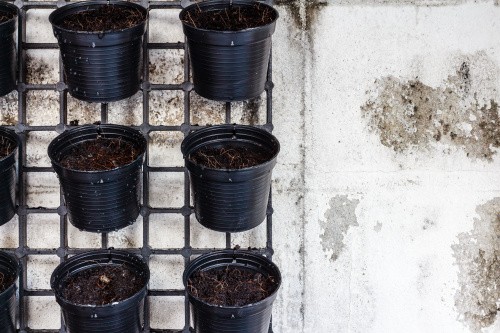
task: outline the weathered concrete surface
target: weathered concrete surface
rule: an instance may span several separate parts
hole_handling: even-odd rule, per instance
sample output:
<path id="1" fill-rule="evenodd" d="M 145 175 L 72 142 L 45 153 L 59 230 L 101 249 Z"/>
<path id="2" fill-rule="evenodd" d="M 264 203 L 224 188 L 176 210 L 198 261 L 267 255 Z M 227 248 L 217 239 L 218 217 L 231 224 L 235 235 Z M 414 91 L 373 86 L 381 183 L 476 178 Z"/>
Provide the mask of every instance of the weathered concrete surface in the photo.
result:
<path id="1" fill-rule="evenodd" d="M 282 287 L 274 307 L 274 331 L 278 333 L 338 332 L 355 333 L 375 332 L 486 333 L 500 332 L 498 279 L 500 190 L 499 124 L 498 105 L 500 98 L 500 8 L 497 1 L 435 0 L 294 0 L 276 1 L 280 19 L 273 41 L 273 114 L 274 132 L 281 142 L 281 153 L 274 173 L 273 188 L 275 260 L 283 273 Z M 183 95 L 175 92 L 154 92 L 150 93 L 151 124 L 179 125 L 183 123 Z M 149 73 L 154 83 L 182 83 L 183 51 L 162 52 L 152 51 Z M 181 133 L 151 133 L 150 163 L 155 166 L 178 166 L 184 164 L 179 150 Z M 150 243 L 155 247 L 183 247 L 183 218 L 151 215 Z M 28 122 L 33 125 L 58 124 L 58 94 L 39 90 L 28 94 Z M 34 214 L 28 221 L 28 246 L 57 248 L 59 217 L 54 214 Z M 151 327 L 181 329 L 183 325 L 183 299 L 152 297 L 151 302 Z M 183 176 L 152 177 L 152 206 L 181 206 L 183 202 Z M 58 207 L 59 189 L 54 174 L 28 177 L 28 205 Z M 58 79 L 57 51 L 29 52 L 28 81 L 32 83 L 55 83 Z M 30 298 L 28 305 L 29 327 L 44 329 L 60 328 L 58 307 L 52 297 Z M 176 12 L 151 11 L 150 36 L 151 42 L 175 42 L 183 39 Z M 152 288 L 179 288 L 182 257 L 152 258 Z M 198 124 L 215 124 L 225 122 L 224 104 L 208 101 L 193 94 L 191 121 Z M 125 101 L 110 104 L 109 121 L 122 124 L 141 125 L 141 92 Z M 232 122 L 251 124 L 265 124 L 265 94 L 255 100 L 235 103 Z M 56 133 L 33 132 L 28 139 L 28 166 L 49 166 L 45 148 Z M 44 288 L 58 258 L 47 256 L 30 259 L 30 288 Z M 55 42 L 46 19 L 49 11 L 29 11 L 28 41 Z M 140 218 L 134 225 L 110 235 L 110 247 L 142 247 L 143 226 Z M 100 120 L 99 106 L 69 98 L 69 119 L 84 124 Z M 226 237 L 192 222 L 191 243 L 193 247 L 224 247 Z M 17 123 L 17 93 L 0 98 L 0 122 L 6 126 Z M 81 232 L 69 225 L 70 247 L 101 247 L 100 236 Z M 235 236 L 232 244 L 244 247 L 265 245 L 265 226 Z M 17 248 L 18 224 L 15 219 L 0 228 L 0 247 Z"/>
<path id="2" fill-rule="evenodd" d="M 306 255 L 304 332 L 498 332 L 498 213 L 497 198 L 499 194 L 498 121 L 496 101 L 499 97 L 499 64 L 500 44 L 495 37 L 500 31 L 500 9 L 492 2 L 431 7 L 395 6 L 396 0 L 389 6 L 324 6 L 308 32 L 312 43 L 309 81 L 305 84 L 310 107 L 306 113 L 305 238 Z"/>

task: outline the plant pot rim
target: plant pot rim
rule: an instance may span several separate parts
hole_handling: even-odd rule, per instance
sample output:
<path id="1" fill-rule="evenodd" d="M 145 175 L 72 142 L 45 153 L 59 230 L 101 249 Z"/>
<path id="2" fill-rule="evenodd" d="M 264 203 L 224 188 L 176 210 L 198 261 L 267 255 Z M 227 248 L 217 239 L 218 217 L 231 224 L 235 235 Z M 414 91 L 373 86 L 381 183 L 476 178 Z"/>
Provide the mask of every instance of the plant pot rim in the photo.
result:
<path id="1" fill-rule="evenodd" d="M 110 1 L 81 1 L 67 4 L 54 10 L 49 16 L 49 21 L 53 26 L 62 31 L 67 33 L 78 34 L 86 35 L 117 34 L 133 30 L 148 20 L 149 14 L 149 10 L 139 4 L 133 2 L 118 0 L 119 1 L 112 0 Z M 108 5 L 115 5 L 123 7 L 131 7 L 146 11 L 145 14 L 144 20 L 133 26 L 124 29 L 110 30 L 96 31 L 74 30 L 64 28 L 59 24 L 55 24 L 56 16 L 58 20 L 61 20 L 68 15 L 64 12 L 76 8 L 88 6 L 87 10 L 83 10 L 80 12 L 86 11 L 93 7 L 97 8 L 98 7 L 104 6 Z"/>
<path id="2" fill-rule="evenodd" d="M 183 282 L 190 299 L 195 301 L 204 306 L 212 308 L 218 308 L 232 310 L 257 307 L 267 302 L 271 298 L 276 296 L 281 286 L 282 280 L 281 272 L 276 264 L 266 257 L 250 250 L 235 250 L 228 249 L 224 250 L 220 250 L 214 251 L 201 255 L 190 262 L 183 274 Z M 245 257 L 257 257 L 267 262 L 277 273 L 277 284 L 275 290 L 265 298 L 257 302 L 238 306 L 216 305 L 209 303 L 194 296 L 187 290 L 187 282 L 191 275 L 199 270 L 198 269 L 193 271 L 188 275 L 188 271 L 192 265 L 204 260 L 209 257 L 232 256 L 233 258 L 233 262 L 228 263 L 223 265 L 211 266 L 206 267 L 203 271 L 221 266 L 232 266 L 247 267 L 249 270 L 254 268 L 237 264 L 234 261 Z"/>
<path id="3" fill-rule="evenodd" d="M 181 149 L 184 159 L 187 161 L 188 165 L 199 169 L 203 171 L 208 171 L 228 173 L 243 173 L 262 168 L 270 164 L 274 164 L 280 151 L 280 144 L 277 138 L 271 133 L 263 129 L 251 125 L 224 124 L 220 125 L 211 125 L 204 128 L 193 131 L 187 135 L 181 144 Z M 243 130 L 253 130 L 269 136 L 275 146 L 275 151 L 270 158 L 269 158 L 264 162 L 253 166 L 242 168 L 213 168 L 192 162 L 189 158 L 190 154 L 198 150 L 215 142 L 221 142 L 228 141 L 228 139 L 222 139 L 206 141 L 187 151 L 187 140 L 193 136 L 213 131 L 218 129 L 225 129 L 234 131 Z M 252 142 L 248 140 L 239 140 L 235 137 L 236 142 Z"/>
<path id="4" fill-rule="evenodd" d="M 13 21 L 17 19 L 18 15 L 18 7 L 11 3 L 10 3 L 2 1 L 0 3 L 0 12 L 5 12 L 9 13 L 9 12 L 14 14 L 14 17 L 4 22 L 0 23 L 0 28 L 11 23 Z"/>
<path id="5" fill-rule="evenodd" d="M 20 140 L 19 138 L 13 130 L 0 126 L 0 138 L 4 137 L 13 140 L 15 144 L 15 147 L 10 154 L 0 158 L 0 163 L 10 158 L 14 155 L 15 155 L 20 145 Z"/>
<path id="6" fill-rule="evenodd" d="M 52 147 L 59 141 L 77 132 L 82 131 L 93 129 L 97 130 L 101 129 L 105 132 L 106 128 L 124 129 L 128 131 L 136 131 L 136 133 L 141 135 L 145 144 L 146 140 L 141 132 L 127 126 L 114 124 L 102 124 L 96 125 L 90 124 L 88 125 L 83 125 L 75 127 L 64 132 L 51 141 L 48 147 L 48 154 L 50 159 L 53 164 L 62 169 L 70 172 L 79 174 L 96 175 L 104 175 L 115 171 L 121 169 L 123 169 L 136 163 L 143 158 L 145 154 L 147 149 L 145 148 L 143 152 L 139 154 L 137 158 L 133 161 L 127 164 L 121 165 L 112 169 L 104 170 L 78 170 L 65 167 L 60 163 L 60 161 L 53 156 L 53 151 Z M 81 141 L 77 141 L 76 143 L 87 141 L 86 139 Z M 107 133 L 102 133 L 105 135 Z"/>
<path id="7" fill-rule="evenodd" d="M 136 298 L 141 294 L 146 292 L 150 278 L 150 272 L 149 268 L 144 260 L 138 256 L 127 251 L 110 249 L 102 249 L 100 250 L 93 250 L 76 255 L 71 257 L 67 260 L 57 266 L 53 272 L 50 281 L 51 287 L 57 300 L 61 302 L 66 306 L 93 309 L 104 309 L 111 308 L 126 303 L 132 299 Z M 60 270 L 64 269 L 66 265 L 78 261 L 84 257 L 93 254 L 108 254 L 111 256 L 115 254 L 127 256 L 132 256 L 141 261 L 145 269 L 145 277 L 144 286 L 131 296 L 122 300 L 102 305 L 86 304 L 80 304 L 71 302 L 64 298 L 61 292 L 63 288 L 59 288 L 56 284 L 71 274 L 67 274 L 65 277 L 56 278 L 56 274 Z M 71 272 L 73 274 L 93 267 L 87 267 Z M 101 263 L 96 261 L 95 264 L 107 265 L 111 263 Z M 89 262 L 93 262 L 90 259 Z"/>
<path id="8" fill-rule="evenodd" d="M 274 25 L 279 17 L 279 12 L 272 6 L 265 3 L 260 2 L 251 0 L 233 0 L 232 3 L 234 5 L 245 5 L 250 6 L 253 4 L 258 3 L 263 6 L 270 8 L 275 14 L 275 16 L 272 22 L 254 27 L 234 31 L 226 30 L 219 30 L 207 29 L 196 27 L 188 23 L 183 20 L 183 15 L 190 10 L 195 7 L 201 8 L 205 6 L 210 6 L 213 8 L 217 7 L 221 8 L 225 8 L 229 6 L 229 2 L 223 2 L 215 0 L 216 1 L 210 1 L 198 3 L 194 3 L 182 9 L 179 14 L 179 18 L 184 26 L 188 27 L 195 30 L 202 32 L 218 34 L 231 35 L 235 35 L 250 32 L 254 30 L 261 29 L 268 26 Z"/>

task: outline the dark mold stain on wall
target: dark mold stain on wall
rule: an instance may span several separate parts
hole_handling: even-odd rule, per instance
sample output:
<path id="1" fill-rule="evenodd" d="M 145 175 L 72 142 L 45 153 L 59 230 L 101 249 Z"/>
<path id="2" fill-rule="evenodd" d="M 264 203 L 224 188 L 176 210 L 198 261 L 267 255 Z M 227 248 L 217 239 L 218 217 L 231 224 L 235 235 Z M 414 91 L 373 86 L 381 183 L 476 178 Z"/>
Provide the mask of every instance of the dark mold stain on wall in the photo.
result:
<path id="1" fill-rule="evenodd" d="M 355 211 L 360 201 L 357 199 L 349 199 L 347 195 L 339 195 L 332 198 L 329 204 L 329 209 L 324 213 L 325 221 L 320 221 L 320 225 L 324 231 L 320 236 L 323 249 L 326 253 L 331 253 L 330 259 L 332 262 L 336 261 L 342 252 L 345 246 L 344 239 L 350 227 L 355 227 L 359 226 Z"/>
<path id="2" fill-rule="evenodd" d="M 318 0 L 307 0 L 303 1 L 297 0 L 274 0 L 275 5 L 285 7 L 290 14 L 292 18 L 297 27 L 302 29 L 306 31 L 309 31 L 316 21 L 318 12 L 324 7 L 327 6 L 327 2 Z M 302 6 L 304 6 L 304 10 L 302 15 Z M 300 3 L 303 2 L 303 5 Z"/>
<path id="3" fill-rule="evenodd" d="M 321 10 L 321 9 L 327 5 L 327 1 L 312 0 L 314 1 L 306 1 L 305 14 L 306 18 L 306 22 L 305 26 L 306 30 L 310 30 L 312 26 L 316 23 L 318 14 Z"/>
<path id="4" fill-rule="evenodd" d="M 455 74 L 447 77 L 439 87 L 432 87 L 425 84 L 418 79 L 404 80 L 391 76 L 375 80 L 375 89 L 366 93 L 371 95 L 366 103 L 361 107 L 362 115 L 368 119 L 369 128 L 380 136 L 381 143 L 399 153 L 417 149 L 428 150 L 436 146 L 437 142 L 462 149 L 470 158 L 491 160 L 500 146 L 500 128 L 499 107 L 497 97 L 498 68 L 482 51 L 472 55 L 463 57 L 456 65 Z"/>
<path id="5" fill-rule="evenodd" d="M 458 243 L 452 246 L 456 263 L 459 269 L 458 276 L 459 287 L 455 295 L 455 305 L 462 321 L 468 325 L 472 332 L 480 333 L 482 329 L 491 326 L 497 319 L 500 308 L 500 198 L 496 198 L 476 208 L 478 217 L 474 219 L 473 230 L 458 235 Z"/>
<path id="6" fill-rule="evenodd" d="M 36 58 L 26 54 L 26 81 L 30 83 L 42 84 L 47 83 L 54 83 L 52 79 L 53 74 L 50 66 L 45 60 Z"/>
<path id="7" fill-rule="evenodd" d="M 243 123 L 250 125 L 255 125 L 259 124 L 260 120 L 259 113 L 262 102 L 262 99 L 259 95 L 259 97 L 252 99 L 244 101 L 243 102 L 242 116 L 241 117 L 240 122 Z"/>
<path id="8" fill-rule="evenodd" d="M 273 3 L 277 6 L 282 6 L 286 8 L 286 9 L 290 14 L 293 19 L 293 20 L 297 27 L 301 28 L 302 26 L 302 17 L 300 8 L 301 6 L 300 4 L 300 0 L 277 0 Z"/>

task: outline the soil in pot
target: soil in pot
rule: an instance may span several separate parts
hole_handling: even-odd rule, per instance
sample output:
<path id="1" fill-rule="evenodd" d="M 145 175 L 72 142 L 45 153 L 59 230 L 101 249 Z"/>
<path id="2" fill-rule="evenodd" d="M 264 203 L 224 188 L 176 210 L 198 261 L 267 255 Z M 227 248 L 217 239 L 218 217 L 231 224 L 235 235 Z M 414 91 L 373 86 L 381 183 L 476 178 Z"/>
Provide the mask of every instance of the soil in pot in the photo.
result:
<path id="1" fill-rule="evenodd" d="M 271 276 L 264 276 L 263 274 L 240 267 L 228 265 L 222 268 L 215 268 L 204 271 L 197 271 L 188 279 L 188 290 L 191 295 L 212 305 L 225 306 L 242 306 L 258 302 L 266 298 L 276 291 L 279 285 L 275 277 Z"/>
<path id="2" fill-rule="evenodd" d="M 261 150 L 255 149 L 255 146 L 250 146 L 242 144 L 232 144 L 221 147 L 205 146 L 190 154 L 189 159 L 196 164 L 215 169 L 239 169 L 251 167 L 258 165 L 270 160 L 273 156 L 266 150 Z"/>
<path id="3" fill-rule="evenodd" d="M 74 31 L 86 31 L 90 32 L 105 31 L 115 31 L 133 27 L 139 24 L 145 20 L 144 14 L 136 8 L 127 8 L 119 6 L 109 5 L 104 5 L 94 10 L 89 10 L 69 15 L 59 24 L 62 28 Z"/>
<path id="4" fill-rule="evenodd" d="M 14 18 L 14 14 L 13 13 L 3 12 L 5 11 L 0 11 L 0 24 L 8 21 L 13 18 Z"/>
<path id="5" fill-rule="evenodd" d="M 145 281 L 143 277 L 138 275 L 132 270 L 122 265 L 104 265 L 81 271 L 75 274 L 69 276 L 62 281 L 62 296 L 71 303 L 84 305 L 88 304 L 95 305 L 104 305 L 122 301 L 132 296 L 143 288 Z"/>
<path id="6" fill-rule="evenodd" d="M 243 6 L 233 5 L 223 9 L 203 10 L 199 7 L 195 7 L 191 10 L 187 12 L 183 19 L 186 24 L 202 29 L 221 31 L 238 31 L 256 27 L 272 23 L 276 19 L 275 12 L 266 6 L 261 6 L 258 2 L 253 6 Z"/>
<path id="7" fill-rule="evenodd" d="M 131 163 L 137 159 L 141 152 L 141 150 L 137 148 L 131 143 L 119 138 L 105 138 L 99 137 L 94 140 L 88 140 L 77 144 L 65 155 L 61 157 L 60 164 L 64 167 L 72 170 L 89 171 L 96 171 L 111 170 Z"/>
<path id="8" fill-rule="evenodd" d="M 12 152 L 16 147 L 16 146 L 13 142 L 9 140 L 4 137 L 0 137 L 0 158 L 3 158 L 11 154 Z"/>
<path id="9" fill-rule="evenodd" d="M 16 277 L 7 275 L 1 272 L 0 273 L 0 293 L 1 293 L 10 287 L 15 281 Z"/>

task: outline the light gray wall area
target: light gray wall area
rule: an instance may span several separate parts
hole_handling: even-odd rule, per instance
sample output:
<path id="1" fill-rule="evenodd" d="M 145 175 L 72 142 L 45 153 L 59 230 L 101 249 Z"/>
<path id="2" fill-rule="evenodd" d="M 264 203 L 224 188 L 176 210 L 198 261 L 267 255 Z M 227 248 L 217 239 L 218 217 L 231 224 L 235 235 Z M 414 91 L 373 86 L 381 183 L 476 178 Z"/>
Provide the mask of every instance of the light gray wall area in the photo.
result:
<path id="1" fill-rule="evenodd" d="M 305 40 L 310 47 L 305 53 L 304 154 L 304 313 L 303 332 L 500 332 L 499 305 L 499 198 L 498 117 L 500 43 L 498 42 L 500 10 L 495 1 L 472 2 L 468 1 L 306 1 L 287 6 L 288 12 L 298 11 Z"/>

